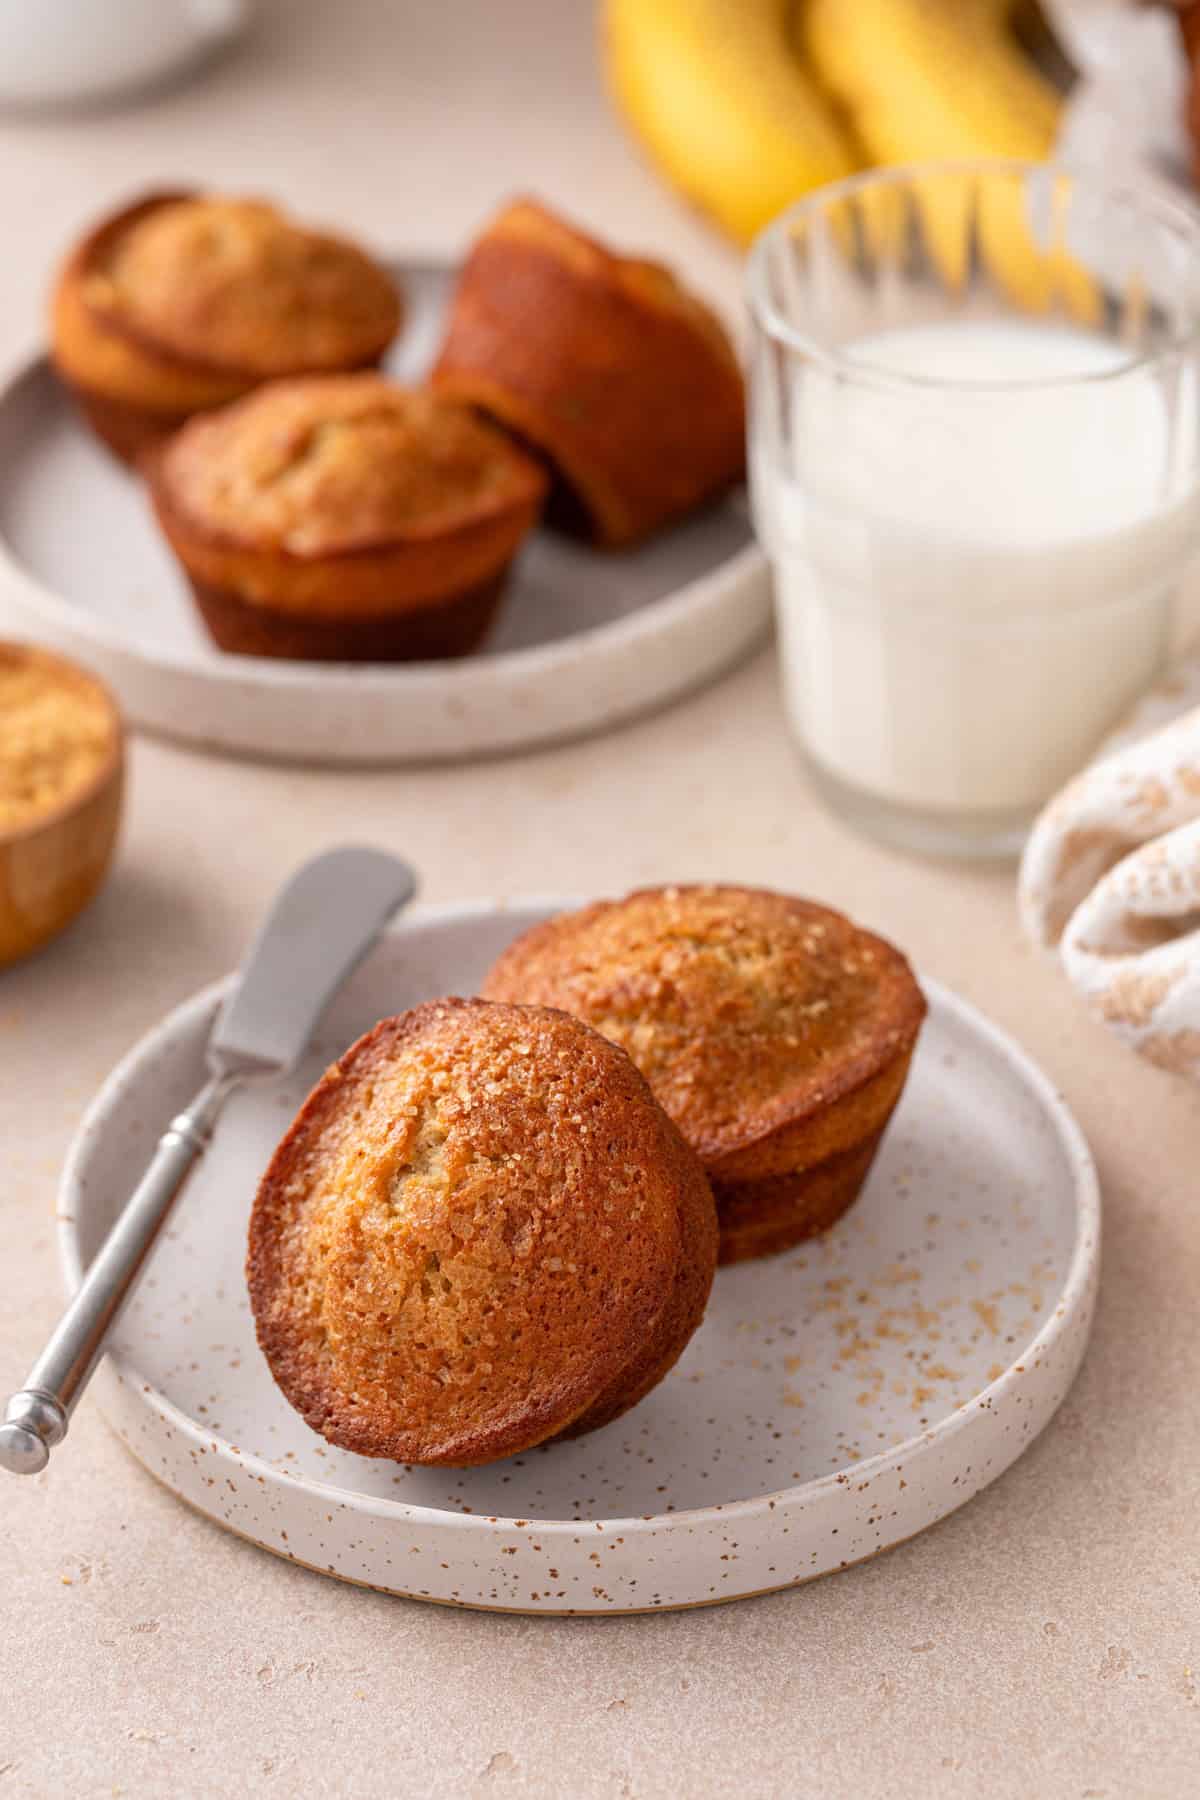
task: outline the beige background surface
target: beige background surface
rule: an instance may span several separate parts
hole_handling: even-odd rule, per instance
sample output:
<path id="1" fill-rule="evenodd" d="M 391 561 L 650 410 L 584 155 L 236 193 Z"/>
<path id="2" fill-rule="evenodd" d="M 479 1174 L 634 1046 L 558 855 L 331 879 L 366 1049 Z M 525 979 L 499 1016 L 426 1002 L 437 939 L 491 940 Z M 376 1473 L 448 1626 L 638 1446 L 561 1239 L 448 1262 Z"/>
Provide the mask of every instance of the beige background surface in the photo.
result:
<path id="1" fill-rule="evenodd" d="M 708 1612 L 615 1621 L 538 1621 L 442 1611 L 347 1589 L 277 1562 L 189 1514 L 131 1463 L 86 1402 L 50 1473 L 0 1488 L 0 1797 L 11 1795 L 719 1795 L 1161 1797 L 1200 1792 L 1200 1092 L 1138 1064 L 1091 1025 L 1017 935 L 1009 875 L 904 861 L 858 841 L 818 810 L 785 742 L 769 654 L 712 690 L 618 736 L 471 769 L 352 774 L 253 767 L 147 742 L 134 746 L 129 824 L 115 879 L 90 916 L 43 958 L 0 977 L 0 1262 L 7 1299 L 0 1322 L 0 1386 L 16 1382 L 60 1305 L 50 1231 L 57 1169 L 82 1109 L 115 1058 L 165 1009 L 232 964 L 279 878 L 314 847 L 353 835 L 396 847 L 420 864 L 428 900 L 537 890 L 605 891 L 643 879 L 719 876 L 797 888 L 853 910 L 1017 1033 L 1061 1083 L 1096 1147 L 1107 1201 L 1106 1271 L 1093 1348 L 1061 1417 L 1009 1475 L 941 1527 L 880 1561 L 792 1593 Z M 279 4 L 250 43 L 192 87 L 116 115 L 0 123 L 0 342 L 6 355 L 33 341 L 49 261 L 76 228 L 112 197 L 171 176 L 263 189 L 399 248 L 452 249 L 506 190 L 531 186 L 620 238 L 658 248 L 735 306 L 736 261 L 649 178 L 606 113 L 594 70 L 590 10 L 583 1 Z"/>

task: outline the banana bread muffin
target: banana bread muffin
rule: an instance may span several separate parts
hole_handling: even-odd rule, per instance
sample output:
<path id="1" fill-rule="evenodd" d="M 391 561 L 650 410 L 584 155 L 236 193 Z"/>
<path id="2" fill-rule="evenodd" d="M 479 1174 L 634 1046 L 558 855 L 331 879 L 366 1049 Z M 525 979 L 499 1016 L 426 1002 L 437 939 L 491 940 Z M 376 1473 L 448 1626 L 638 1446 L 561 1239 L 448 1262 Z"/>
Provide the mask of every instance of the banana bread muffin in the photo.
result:
<path id="1" fill-rule="evenodd" d="M 926 1005 L 905 958 L 888 944 L 820 905 L 761 890 L 715 886 L 653 888 L 556 918 L 525 933 L 497 960 L 482 989 L 491 999 L 552 1005 L 573 1012 L 627 1050 L 706 1167 L 718 1203 L 722 1263 L 783 1250 L 831 1225 L 855 1200 L 902 1089 Z"/>
<path id="2" fill-rule="evenodd" d="M 257 200 L 173 192 L 149 195 L 96 226 L 71 255 L 59 276 L 51 303 L 54 363 L 93 427 L 117 454 L 130 461 L 197 411 L 228 403 L 266 379 L 295 375 L 346 372 L 377 364 L 399 327 L 402 302 L 390 275 L 356 246 L 340 238 L 302 228 L 273 206 Z"/>
<path id="3" fill-rule="evenodd" d="M 477 241 L 462 272 L 433 380 L 443 392 L 471 403 L 507 427 L 546 458 L 557 478 L 550 519 L 580 530 L 604 547 L 625 546 L 688 514 L 741 479 L 744 467 L 744 390 L 737 359 L 717 318 L 658 264 L 614 254 L 533 201 L 520 199 L 503 210 Z"/>
<path id="4" fill-rule="evenodd" d="M 322 660 L 393 661 L 455 656 L 469 652 L 482 640 L 497 609 L 510 564 L 540 510 L 547 482 L 541 468 L 494 428 L 432 392 L 403 389 L 374 374 L 270 383 L 229 407 L 193 420 L 144 462 L 156 515 L 190 582 L 200 612 L 220 649 L 248 654 Z"/>
<path id="5" fill-rule="evenodd" d="M 329 1441 L 362 1454 L 418 1463 L 469 1465 L 498 1460 L 560 1434 L 590 1429 L 626 1411 L 668 1371 L 700 1321 L 716 1264 L 716 1224 L 712 1196 L 700 1165 L 624 1053 L 575 1018 L 546 1010 L 447 998 L 385 1021 L 357 1042 L 318 1084 L 280 1145 L 260 1186 L 251 1217 L 247 1273 L 259 1341 L 284 1396 Z"/>

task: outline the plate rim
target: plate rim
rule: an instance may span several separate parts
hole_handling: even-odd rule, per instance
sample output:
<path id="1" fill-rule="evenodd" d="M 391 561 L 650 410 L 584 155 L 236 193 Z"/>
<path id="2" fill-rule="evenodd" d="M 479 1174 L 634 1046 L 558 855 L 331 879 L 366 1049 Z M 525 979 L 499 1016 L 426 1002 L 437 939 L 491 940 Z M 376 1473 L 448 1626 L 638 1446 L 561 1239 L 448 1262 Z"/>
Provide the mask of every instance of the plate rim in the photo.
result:
<path id="1" fill-rule="evenodd" d="M 1090 1146 L 1069 1105 L 1039 1065 L 1012 1035 L 934 977 L 917 976 L 931 1006 L 962 1023 L 1019 1073 L 1051 1120 L 1071 1171 L 1075 1216 L 1075 1240 L 1052 1313 L 1029 1339 L 1015 1348 L 1003 1371 L 936 1424 L 909 1435 L 900 1443 L 852 1463 L 856 1480 L 872 1481 L 945 1444 L 968 1426 L 976 1414 L 1018 1386 L 1026 1365 L 1053 1349 L 1094 1289 L 1101 1252 L 1102 1212 L 1099 1176 Z M 193 1420 L 127 1360 L 109 1351 L 104 1358 L 119 1380 L 164 1422 L 198 1447 L 234 1458 L 244 1471 L 265 1481 L 336 1498 L 340 1508 L 413 1526 L 434 1525 L 486 1536 L 535 1526 L 540 1535 L 578 1537 L 581 1520 L 468 1513 L 362 1493 L 312 1477 L 293 1475 Z M 58 1187 L 56 1237 L 59 1269 L 69 1297 L 82 1279 L 76 1211 L 87 1156 L 114 1103 L 115 1091 L 130 1081 L 140 1064 L 214 1008 L 235 976 L 227 974 L 176 1004 L 133 1044 L 106 1077 L 82 1117 L 68 1149 Z M 810 1480 L 736 1500 L 662 1513 L 582 1521 L 593 1528 L 633 1535 L 723 1523 L 781 1505 L 802 1509 L 845 1483 L 845 1467 Z M 414 927 L 464 923 L 505 913 L 518 919 L 582 905 L 578 897 L 523 895 L 510 897 L 417 905 L 408 910 L 383 936 L 402 936 Z"/>

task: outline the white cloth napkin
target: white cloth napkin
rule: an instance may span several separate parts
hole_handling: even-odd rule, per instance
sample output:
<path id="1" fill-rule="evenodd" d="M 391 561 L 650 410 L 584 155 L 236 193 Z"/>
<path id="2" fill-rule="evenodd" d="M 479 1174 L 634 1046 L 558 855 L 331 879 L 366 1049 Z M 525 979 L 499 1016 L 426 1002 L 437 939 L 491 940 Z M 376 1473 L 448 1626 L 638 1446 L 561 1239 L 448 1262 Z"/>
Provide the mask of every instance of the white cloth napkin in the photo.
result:
<path id="1" fill-rule="evenodd" d="M 1046 808 L 1031 834 L 1020 867 L 1019 900 L 1023 924 L 1036 943 L 1057 953 L 1069 979 L 1107 1025 L 1154 1063 L 1200 1080 L 1200 655 L 1178 664 L 1170 678 L 1149 694 L 1098 759 L 1071 782 Z"/>
<path id="2" fill-rule="evenodd" d="M 1187 69 L 1177 21 L 1168 8 L 1140 4 L 1138 0 L 1042 0 L 1048 19 L 1080 77 L 1068 96 L 1059 131 L 1057 157 L 1069 166 L 1102 170 L 1111 180 L 1134 176 L 1143 184 L 1160 185 L 1165 170 L 1176 180 L 1185 179 L 1192 156 L 1183 119 Z"/>
<path id="3" fill-rule="evenodd" d="M 1023 925 L 1036 943 L 1057 954 L 1070 981 L 1111 1029 L 1153 1062 L 1200 1080 L 1200 660 L 1200 654 L 1178 665 L 1167 680 L 1147 696 L 1093 762 L 1049 804 L 1031 833 L 1020 868 L 1019 901 Z M 1186 179 L 1191 152 L 1182 123 L 1186 68 L 1176 21 L 1167 11 L 1122 0 L 1047 0 L 1047 12 L 1081 75 L 1066 105 L 1057 150 L 1064 162 L 1161 187 Z"/>

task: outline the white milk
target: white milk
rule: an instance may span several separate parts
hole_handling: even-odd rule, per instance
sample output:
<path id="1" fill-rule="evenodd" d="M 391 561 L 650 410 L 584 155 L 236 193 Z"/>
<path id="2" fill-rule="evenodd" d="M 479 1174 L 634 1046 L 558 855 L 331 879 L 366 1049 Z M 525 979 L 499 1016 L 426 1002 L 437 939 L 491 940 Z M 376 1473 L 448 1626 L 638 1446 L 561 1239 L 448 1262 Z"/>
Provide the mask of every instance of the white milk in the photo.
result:
<path id="1" fill-rule="evenodd" d="M 872 369 L 929 381 L 843 380 L 826 368 L 807 368 L 795 383 L 791 473 L 758 462 L 755 505 L 775 563 L 787 700 L 797 731 L 810 754 L 833 775 L 869 795 L 926 811 L 997 813 L 1036 808 L 1076 768 L 1159 668 L 1168 641 L 1170 593 L 1190 544 L 1195 506 L 1193 376 L 1131 365 L 1127 351 L 1087 332 L 1038 324 L 948 321 L 863 337 L 847 351 L 865 378 Z M 1067 377 L 1123 370 L 1107 379 L 1071 384 Z M 1168 378 L 1189 383 L 1184 395 L 1167 388 Z"/>

